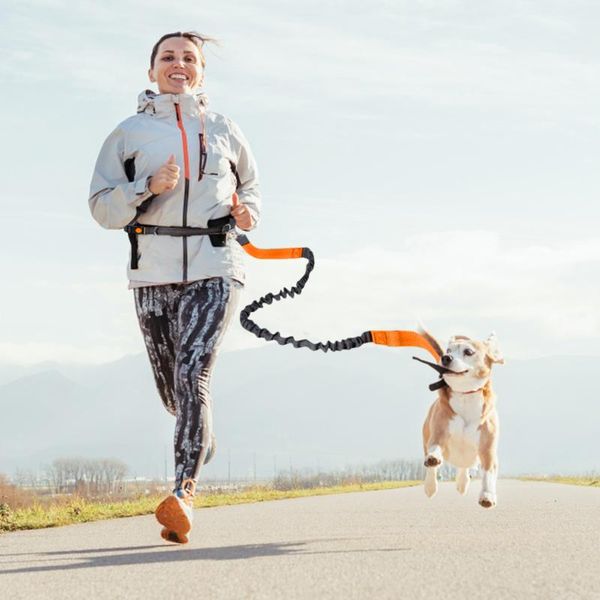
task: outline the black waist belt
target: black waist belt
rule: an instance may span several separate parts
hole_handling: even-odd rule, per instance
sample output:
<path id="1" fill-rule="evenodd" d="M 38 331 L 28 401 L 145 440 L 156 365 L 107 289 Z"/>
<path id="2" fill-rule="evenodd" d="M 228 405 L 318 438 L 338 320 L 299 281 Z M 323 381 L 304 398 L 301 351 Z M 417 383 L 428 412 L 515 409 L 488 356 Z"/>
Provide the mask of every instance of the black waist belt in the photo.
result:
<path id="1" fill-rule="evenodd" d="M 167 235 L 177 237 L 185 237 L 190 236 L 205 235 L 209 236 L 211 243 L 214 247 L 224 247 L 226 244 L 226 234 L 235 229 L 235 219 L 229 215 L 218 219 L 208 220 L 208 228 L 171 226 L 159 226 L 155 225 L 134 223 L 127 225 L 124 229 L 128 235 L 131 246 L 131 269 L 137 269 L 139 257 L 137 235 Z"/>

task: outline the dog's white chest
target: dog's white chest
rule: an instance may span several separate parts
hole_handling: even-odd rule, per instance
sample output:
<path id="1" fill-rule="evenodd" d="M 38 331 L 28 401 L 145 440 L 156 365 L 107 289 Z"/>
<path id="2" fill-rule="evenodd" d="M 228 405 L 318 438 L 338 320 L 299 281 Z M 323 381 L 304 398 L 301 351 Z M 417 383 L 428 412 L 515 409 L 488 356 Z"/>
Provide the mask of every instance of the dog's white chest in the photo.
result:
<path id="1" fill-rule="evenodd" d="M 472 394 L 453 393 L 450 398 L 450 406 L 456 413 L 449 422 L 448 427 L 449 437 L 447 447 L 448 453 L 447 460 L 455 466 L 465 468 L 473 466 L 478 462 L 479 430 L 483 407 L 483 396 L 481 392 Z"/>

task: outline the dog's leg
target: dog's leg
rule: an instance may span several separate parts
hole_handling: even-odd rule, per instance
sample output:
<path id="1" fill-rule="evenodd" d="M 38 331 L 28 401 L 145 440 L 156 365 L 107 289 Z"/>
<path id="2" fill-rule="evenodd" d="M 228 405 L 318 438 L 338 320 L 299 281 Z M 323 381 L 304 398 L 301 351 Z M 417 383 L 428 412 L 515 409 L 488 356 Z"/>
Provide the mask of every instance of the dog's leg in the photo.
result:
<path id="1" fill-rule="evenodd" d="M 481 427 L 480 447 L 479 452 L 482 470 L 482 483 L 481 492 L 479 498 L 479 504 L 485 508 L 492 508 L 497 505 L 496 485 L 498 470 L 498 463 L 496 455 L 496 448 L 498 428 L 496 418 L 493 417 Z"/>
<path id="2" fill-rule="evenodd" d="M 443 461 L 443 445 L 447 437 L 447 425 L 450 414 L 449 408 L 441 404 L 438 400 L 431 406 L 423 427 L 423 446 L 425 457 L 426 475 L 424 485 L 425 492 L 428 497 L 432 497 L 437 491 L 438 486 L 437 481 L 437 475 L 438 469 Z"/>
<path id="3" fill-rule="evenodd" d="M 468 489 L 470 480 L 469 468 L 458 468 L 457 471 L 456 481 L 456 485 L 457 489 L 461 495 L 465 495 Z"/>
<path id="4" fill-rule="evenodd" d="M 426 475 L 424 485 L 424 489 L 427 496 L 430 497 L 434 496 L 436 493 L 438 488 L 437 479 L 437 475 L 438 467 L 428 467 L 426 470 Z"/>
<path id="5" fill-rule="evenodd" d="M 433 444 L 429 446 L 424 465 L 427 467 L 438 467 L 442 465 L 443 459 L 442 447 L 438 444 Z"/>
<path id="6" fill-rule="evenodd" d="M 497 472 L 497 464 L 494 464 L 490 470 L 483 468 L 482 487 L 479 502 L 480 505 L 485 508 L 493 508 L 497 502 L 496 488 Z"/>

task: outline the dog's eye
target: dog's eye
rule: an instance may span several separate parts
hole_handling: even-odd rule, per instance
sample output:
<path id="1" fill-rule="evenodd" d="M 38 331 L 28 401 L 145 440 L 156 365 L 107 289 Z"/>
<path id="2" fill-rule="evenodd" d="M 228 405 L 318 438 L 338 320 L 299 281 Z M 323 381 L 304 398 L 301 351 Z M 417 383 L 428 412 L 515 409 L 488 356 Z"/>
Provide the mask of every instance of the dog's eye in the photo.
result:
<path id="1" fill-rule="evenodd" d="M 464 355 L 467 356 L 473 356 L 475 352 L 471 349 L 468 348 L 464 350 Z"/>

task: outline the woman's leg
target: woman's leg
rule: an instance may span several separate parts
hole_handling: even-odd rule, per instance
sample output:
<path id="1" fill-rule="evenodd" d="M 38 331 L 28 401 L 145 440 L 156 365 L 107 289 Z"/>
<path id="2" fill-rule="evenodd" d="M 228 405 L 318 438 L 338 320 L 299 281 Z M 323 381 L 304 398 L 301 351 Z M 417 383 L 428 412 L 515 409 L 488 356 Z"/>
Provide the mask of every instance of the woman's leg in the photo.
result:
<path id="1" fill-rule="evenodd" d="M 241 284 L 228 278 L 212 278 L 194 282 L 188 285 L 180 298 L 177 317 L 178 321 L 178 333 L 175 354 L 174 376 L 175 382 L 176 424 L 174 440 L 175 450 L 175 489 L 179 489 L 185 481 L 192 480 L 195 489 L 201 467 L 205 461 L 212 437 L 212 403 L 209 388 L 213 367 L 220 343 L 235 310 Z"/>
<path id="2" fill-rule="evenodd" d="M 178 301 L 181 291 L 174 285 L 161 285 L 138 288 L 134 289 L 135 306 L 139 324 L 143 335 L 145 344 L 158 391 L 164 405 L 168 412 L 175 415 L 176 409 L 174 382 L 175 349 L 178 330 L 177 315 Z"/>

